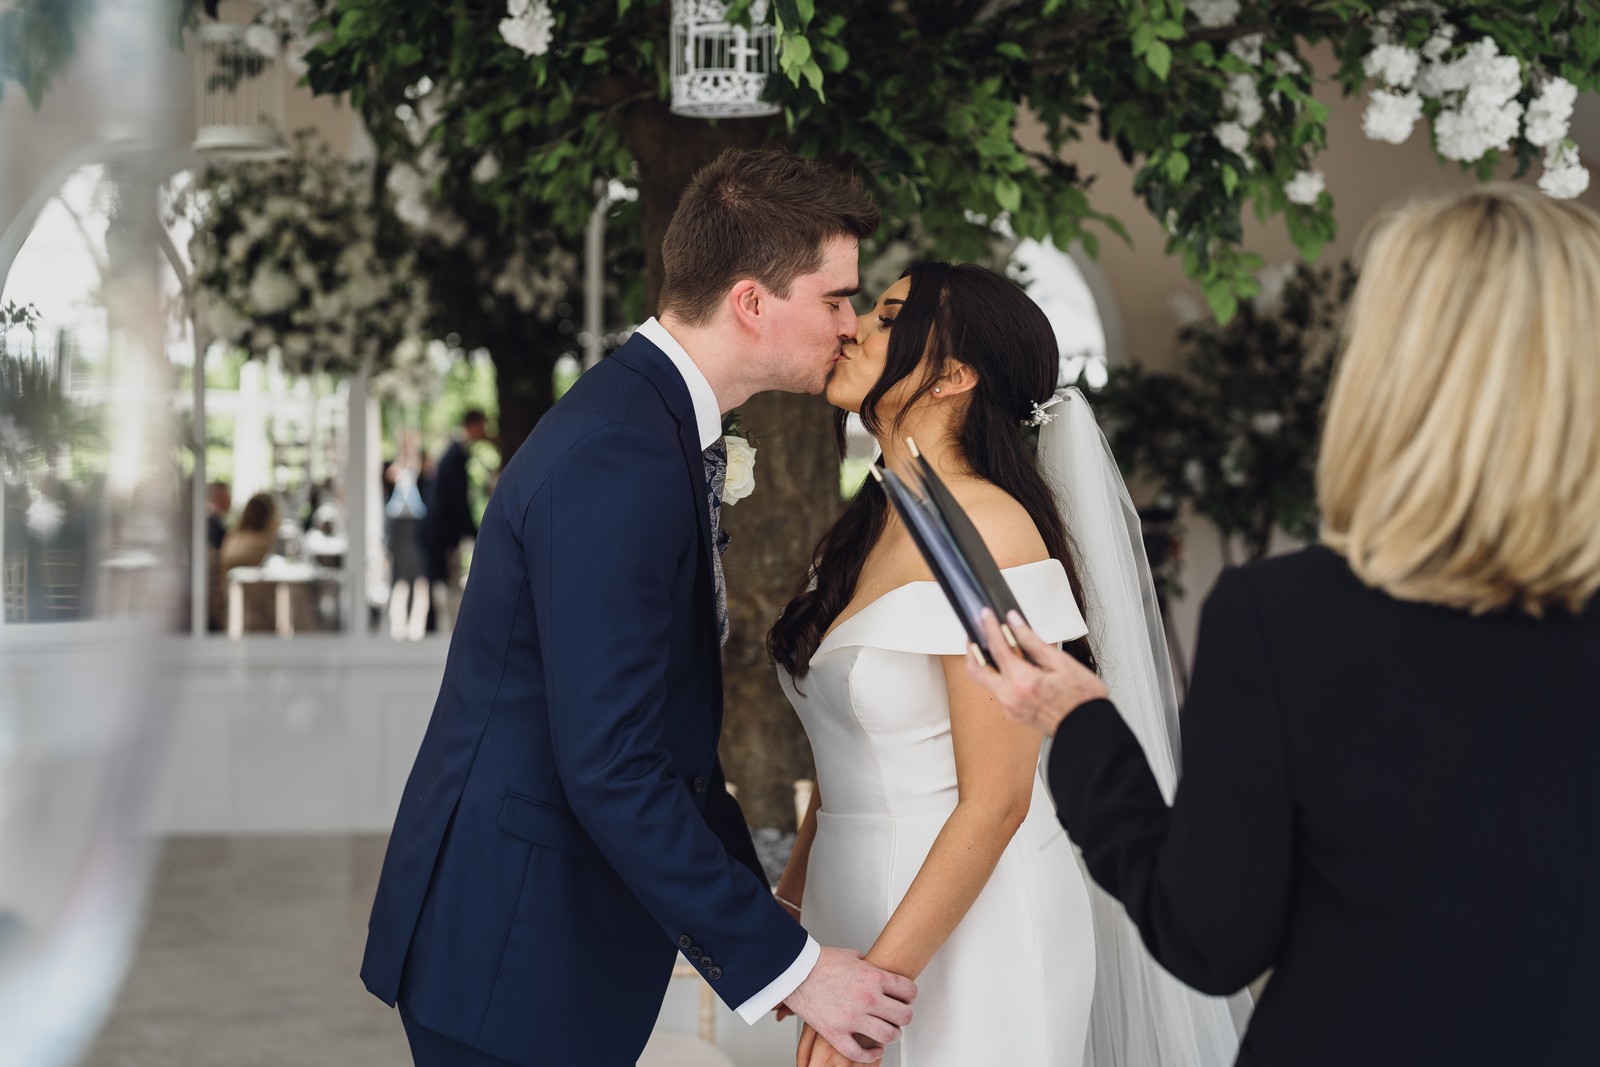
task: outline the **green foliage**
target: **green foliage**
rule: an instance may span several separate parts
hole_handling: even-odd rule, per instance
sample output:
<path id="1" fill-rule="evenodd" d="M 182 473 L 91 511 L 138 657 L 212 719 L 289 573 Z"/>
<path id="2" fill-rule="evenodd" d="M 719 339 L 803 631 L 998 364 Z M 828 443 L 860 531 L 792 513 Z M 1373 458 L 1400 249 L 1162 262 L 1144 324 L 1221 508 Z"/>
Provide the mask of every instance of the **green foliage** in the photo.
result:
<path id="1" fill-rule="evenodd" d="M 1250 560 L 1265 555 L 1275 528 L 1301 541 L 1315 540 L 1317 526 L 1314 470 L 1318 436 L 1337 338 L 1337 327 L 1355 280 L 1348 261 L 1335 269 L 1298 266 L 1275 306 L 1264 311 L 1245 301 L 1227 326 L 1201 321 L 1187 326 L 1180 335 L 1186 355 L 1182 374 L 1153 373 L 1134 366 L 1116 368 L 1094 402 L 1106 423 L 1112 447 L 1127 475 L 1155 488 L 1163 507 L 1188 506 L 1220 529 L 1228 553 L 1230 539 L 1240 540 Z"/>
<path id="2" fill-rule="evenodd" d="M 1345 93 L 1361 92 L 1370 84 L 1361 64 L 1381 15 L 1399 40 L 1419 44 L 1434 23 L 1426 7 L 1407 2 L 1340 0 L 1247 2 L 1232 25 L 1202 27 L 1180 0 L 1051 0 L 999 5 L 967 0 L 777 0 L 772 17 L 780 31 L 779 71 L 767 90 L 784 112 L 771 122 L 770 139 L 865 174 L 888 219 L 914 220 L 943 255 L 968 259 L 986 247 L 989 223 L 1003 212 L 1017 235 L 1097 246 L 1098 227 L 1126 239 L 1124 227 L 1092 206 L 1092 180 L 1072 162 L 1071 142 L 1088 135 L 1110 141 L 1137 170 L 1134 188 L 1168 232 L 1166 251 L 1179 257 L 1223 322 L 1252 294 L 1260 259 L 1241 251 L 1243 209 L 1283 218 L 1296 247 L 1312 261 L 1335 232 L 1331 198 L 1306 206 L 1287 203 L 1282 188 L 1326 146 L 1326 111 L 1304 57 L 1313 47 L 1331 48 Z M 545 225 L 576 235 L 586 218 L 593 178 L 633 174 L 629 119 L 669 96 L 667 0 L 632 0 L 612 4 L 554 0 L 554 43 L 546 55 L 526 56 L 500 39 L 496 28 L 505 8 L 495 3 L 416 4 L 406 0 L 330 0 L 323 43 L 311 53 L 311 84 L 318 92 L 346 94 L 367 114 L 394 108 L 404 89 L 427 79 L 441 108 L 433 144 L 463 172 L 491 146 L 506 167 L 479 191 L 509 233 Z M 1568 0 L 1488 4 L 1457 0 L 1435 8 L 1466 35 L 1490 35 L 1531 69 L 1562 73 L 1582 89 L 1600 85 L 1600 29 Z M 1230 77 L 1250 77 L 1265 107 L 1243 156 L 1224 148 L 1216 136 Z M 1016 138 L 1023 102 L 1042 126 L 1047 151 L 1025 152 Z M 1246 63 L 1229 45 L 1262 34 L 1260 64 Z M 750 0 L 731 4 L 730 20 L 749 20 Z"/>
<path id="3" fill-rule="evenodd" d="M 0 309 L 0 470 L 9 474 L 33 473 L 55 459 L 58 453 L 72 441 L 82 440 L 91 426 L 85 412 L 65 395 L 56 372 L 37 352 L 38 310 L 33 306 L 7 301 Z M 25 348 L 17 348 L 13 342 L 24 332 L 29 340 Z"/>
<path id="4" fill-rule="evenodd" d="M 20 84 L 34 109 L 38 107 L 43 95 L 56 75 L 67 65 L 76 50 L 78 34 L 96 6 L 95 0 L 19 0 L 0 9 L 0 96 L 8 81 Z"/>

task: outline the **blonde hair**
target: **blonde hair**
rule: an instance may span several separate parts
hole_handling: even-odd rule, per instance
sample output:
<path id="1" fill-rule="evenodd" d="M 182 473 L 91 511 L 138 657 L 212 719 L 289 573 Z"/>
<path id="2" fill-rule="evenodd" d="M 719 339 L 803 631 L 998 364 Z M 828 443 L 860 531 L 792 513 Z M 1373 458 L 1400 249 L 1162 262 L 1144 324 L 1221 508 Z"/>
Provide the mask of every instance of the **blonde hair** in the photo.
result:
<path id="1" fill-rule="evenodd" d="M 1553 200 L 1524 186 L 1499 185 L 1407 205 L 1376 223 L 1351 308 L 1344 349 L 1331 394 L 1317 472 L 1323 542 L 1343 554 L 1360 580 L 1400 599 L 1440 604 L 1480 613 L 1516 606 L 1537 616 L 1553 604 L 1579 610 L 1600 587 L 1600 215 L 1581 205 Z"/>

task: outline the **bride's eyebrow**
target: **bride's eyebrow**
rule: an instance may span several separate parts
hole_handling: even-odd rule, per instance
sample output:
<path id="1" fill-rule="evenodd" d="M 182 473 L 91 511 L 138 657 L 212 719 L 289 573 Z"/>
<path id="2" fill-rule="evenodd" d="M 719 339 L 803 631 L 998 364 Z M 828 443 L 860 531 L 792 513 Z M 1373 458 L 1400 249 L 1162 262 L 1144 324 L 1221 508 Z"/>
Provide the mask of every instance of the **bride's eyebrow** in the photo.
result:
<path id="1" fill-rule="evenodd" d="M 906 302 L 902 299 L 896 298 L 887 298 L 882 301 L 885 306 L 896 305 L 902 305 Z"/>

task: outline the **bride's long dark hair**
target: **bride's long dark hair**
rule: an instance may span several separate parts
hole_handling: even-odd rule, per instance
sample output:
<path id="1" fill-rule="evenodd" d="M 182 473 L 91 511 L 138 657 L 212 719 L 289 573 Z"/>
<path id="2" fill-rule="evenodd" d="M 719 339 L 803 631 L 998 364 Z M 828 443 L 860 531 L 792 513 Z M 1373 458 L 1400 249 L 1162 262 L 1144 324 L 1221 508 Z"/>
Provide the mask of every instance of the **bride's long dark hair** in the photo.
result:
<path id="1" fill-rule="evenodd" d="M 952 359 L 974 369 L 978 380 L 956 439 L 960 455 L 977 476 L 1001 488 L 1025 507 L 1052 557 L 1063 563 L 1074 595 L 1083 606 L 1083 592 L 1072 547 L 1055 495 L 1040 472 L 1033 447 L 1024 436 L 1022 424 L 1036 404 L 1052 395 L 1059 368 L 1059 352 L 1052 326 L 1040 308 L 1013 281 L 978 265 L 926 262 L 909 267 L 910 290 L 891 330 L 883 374 L 862 401 L 860 414 L 865 427 L 876 436 L 885 428 L 876 407 L 892 386 L 920 372 L 920 378 L 902 410 L 908 410 L 929 393 Z M 852 598 L 866 557 L 885 527 L 888 505 L 880 485 L 869 479 L 813 550 L 813 564 L 767 637 L 768 649 L 774 660 L 797 678 L 805 675 L 823 634 Z M 1096 663 L 1086 637 L 1064 646 L 1093 670 Z M 847 412 L 836 415 L 836 434 L 843 457 Z"/>

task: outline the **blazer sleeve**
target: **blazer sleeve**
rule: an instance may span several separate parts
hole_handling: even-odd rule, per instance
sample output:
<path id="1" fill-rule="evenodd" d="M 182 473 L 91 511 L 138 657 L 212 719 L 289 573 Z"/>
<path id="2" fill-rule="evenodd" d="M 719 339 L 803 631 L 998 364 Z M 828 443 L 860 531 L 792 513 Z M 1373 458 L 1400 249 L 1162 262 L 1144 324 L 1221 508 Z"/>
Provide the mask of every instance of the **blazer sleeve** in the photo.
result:
<path id="1" fill-rule="evenodd" d="M 1176 977 L 1202 992 L 1219 995 L 1235 992 L 1274 963 L 1283 937 L 1291 888 L 1293 837 L 1293 804 L 1285 734 L 1262 629 L 1242 574 L 1230 570 L 1222 575 L 1203 610 L 1192 685 L 1181 716 L 1183 769 L 1171 810 L 1166 806 L 1139 743 L 1110 701 L 1093 701 L 1077 709 L 1060 726 L 1049 757 L 1048 774 L 1062 824 L 1081 849 L 1094 880 L 1123 903 L 1153 956 Z"/>
<path id="2" fill-rule="evenodd" d="M 680 624 L 671 592 L 680 569 L 697 563 L 699 527 L 672 517 L 692 514 L 685 505 L 685 472 L 678 446 L 643 427 L 616 423 L 589 433 L 556 467 L 525 513 L 523 533 L 545 673 L 552 744 L 563 786 L 573 812 L 609 863 L 676 945 L 695 945 L 715 961 L 711 986 L 730 1007 L 743 1004 L 789 968 L 807 945 L 807 935 L 774 900 L 766 884 L 748 865 L 755 857 L 746 832 L 735 857 L 706 820 L 724 813 L 715 808 L 703 816 L 676 773 L 663 738 L 670 630 Z"/>

